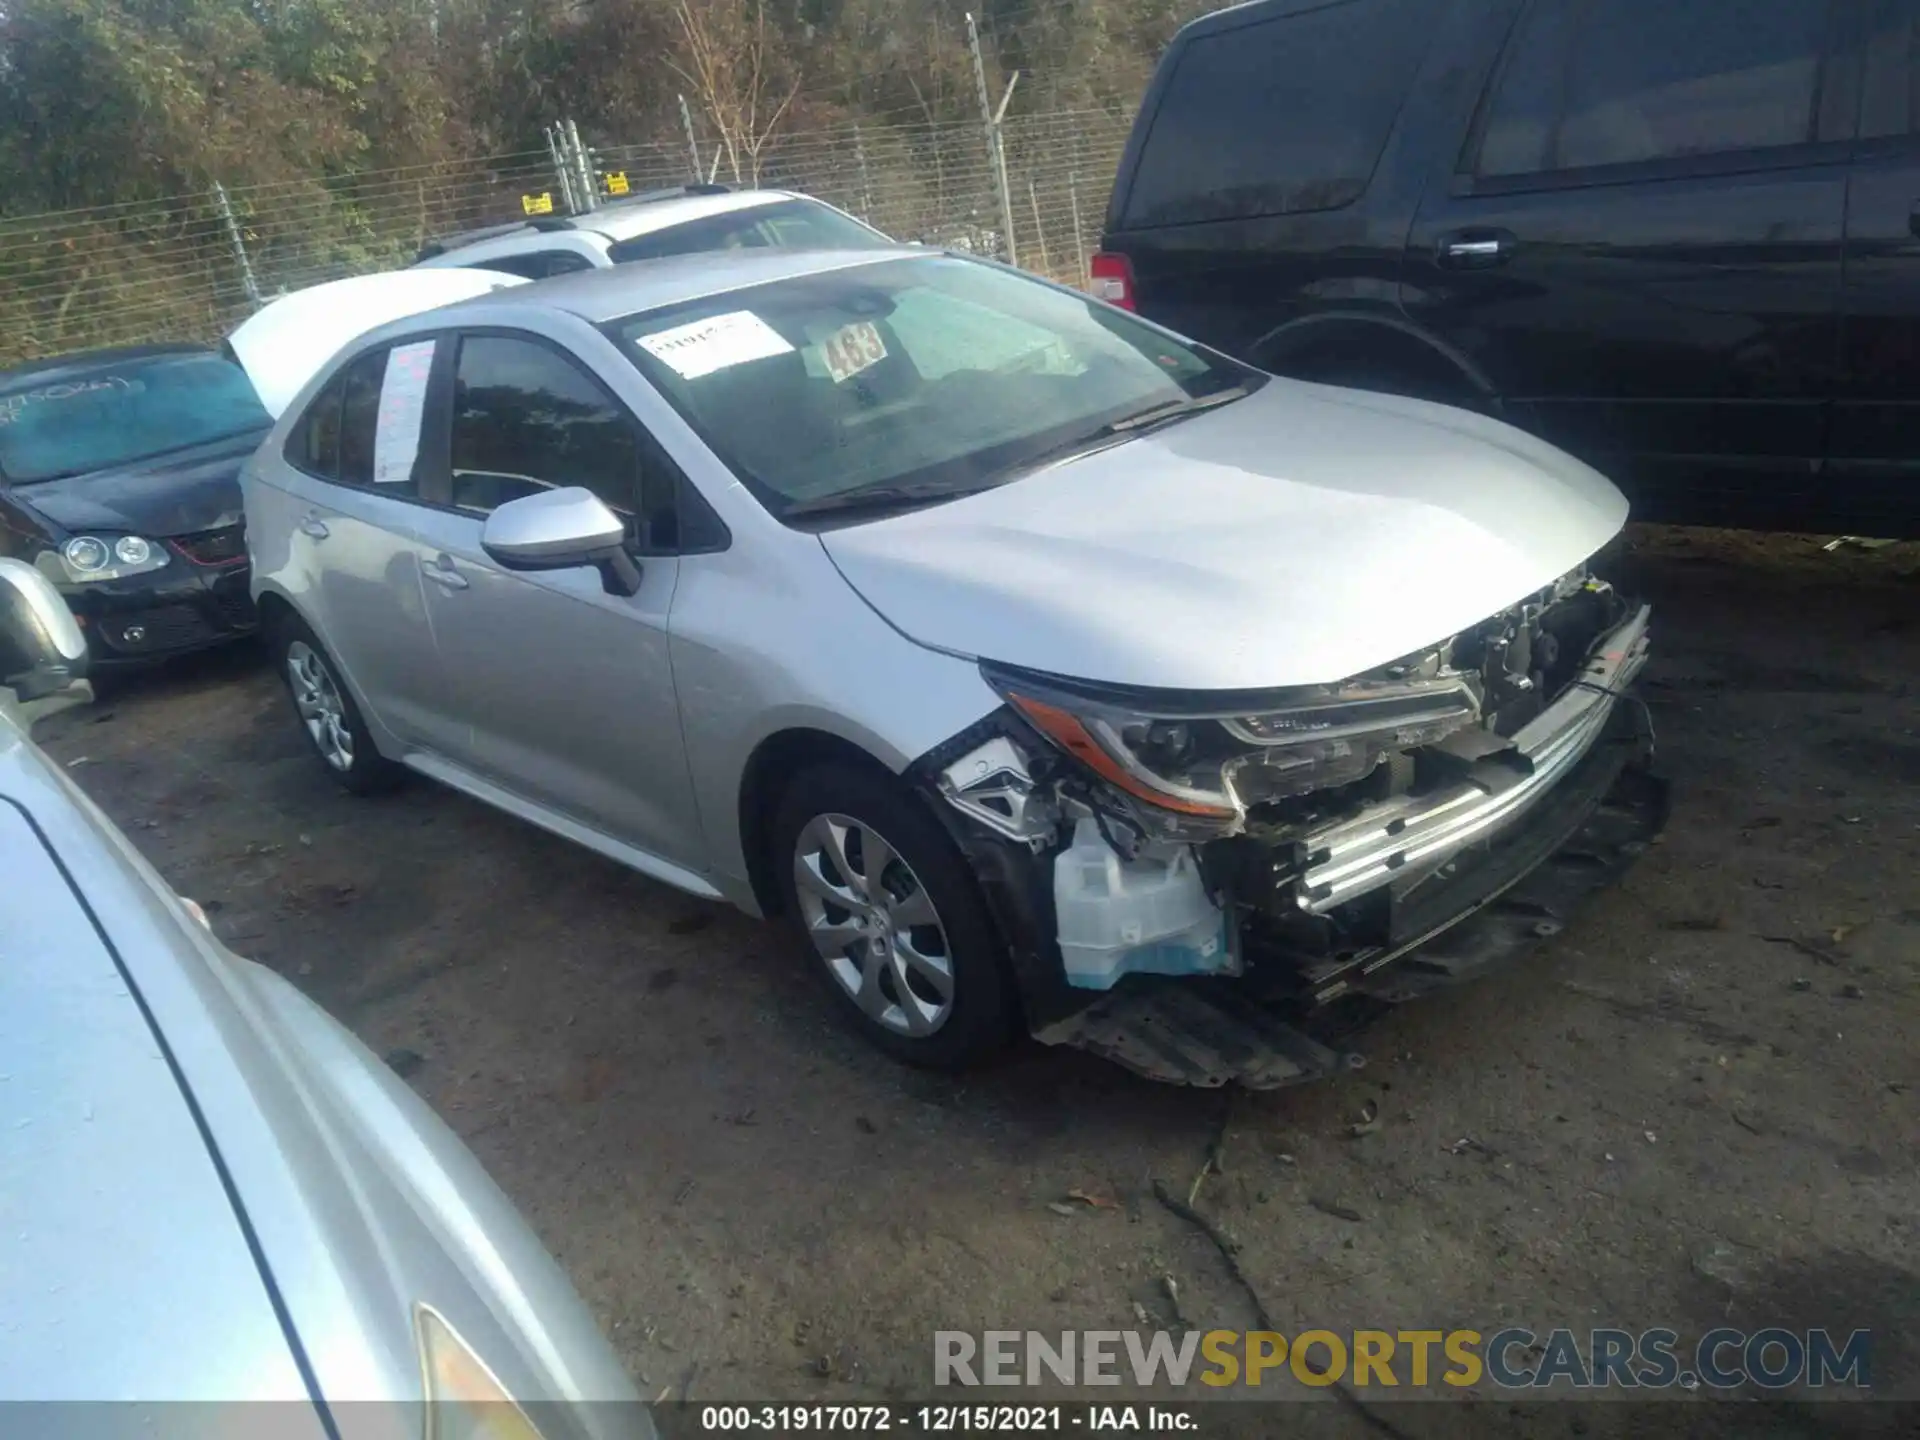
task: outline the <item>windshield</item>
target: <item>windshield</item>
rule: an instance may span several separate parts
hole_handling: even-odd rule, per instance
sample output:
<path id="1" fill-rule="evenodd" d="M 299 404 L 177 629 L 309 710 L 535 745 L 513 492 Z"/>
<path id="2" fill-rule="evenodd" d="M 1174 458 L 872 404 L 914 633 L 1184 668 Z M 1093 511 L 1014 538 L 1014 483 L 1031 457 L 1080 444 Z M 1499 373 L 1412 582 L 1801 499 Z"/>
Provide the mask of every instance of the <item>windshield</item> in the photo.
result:
<path id="1" fill-rule="evenodd" d="M 833 497 L 910 488 L 919 499 L 955 495 L 1013 478 L 1024 468 L 1114 433 L 1116 422 L 1256 385 L 1257 373 L 1173 339 L 1119 311 L 998 267 L 949 256 L 899 259 L 788 279 L 629 318 L 610 326 L 625 351 L 716 452 L 777 516 L 831 505 Z"/>
<path id="2" fill-rule="evenodd" d="M 816 201 L 796 198 L 684 222 L 613 244 L 607 251 L 614 264 L 679 255 L 751 248 L 828 249 L 860 249 L 891 245 L 892 241 L 850 217 Z"/>
<path id="3" fill-rule="evenodd" d="M 0 392 L 0 474 L 12 483 L 23 484 L 114 468 L 149 457 L 267 428 L 272 423 L 242 369 L 215 354 L 190 352 L 137 357 L 102 364 L 97 370 L 63 374 L 58 381 L 25 383 L 21 388 Z"/>

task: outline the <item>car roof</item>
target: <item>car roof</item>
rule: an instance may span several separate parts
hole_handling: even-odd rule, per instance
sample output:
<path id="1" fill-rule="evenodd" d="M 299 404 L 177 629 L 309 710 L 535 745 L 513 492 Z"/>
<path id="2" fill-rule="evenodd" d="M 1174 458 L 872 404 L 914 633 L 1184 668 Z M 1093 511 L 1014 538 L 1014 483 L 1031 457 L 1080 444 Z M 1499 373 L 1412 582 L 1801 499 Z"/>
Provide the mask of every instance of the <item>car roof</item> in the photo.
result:
<path id="1" fill-rule="evenodd" d="M 551 230 L 572 228 L 567 221 L 537 224 L 529 220 L 515 220 L 488 225 L 435 238 L 422 247 L 419 258 L 424 259 L 441 255 L 487 241 L 513 236 L 520 236 Z"/>
<path id="2" fill-rule="evenodd" d="M 582 272 L 517 286 L 439 309 L 435 315 L 452 315 L 471 307 L 499 308 L 525 305 L 564 311 L 596 324 L 639 313 L 770 282 L 894 260 L 929 257 L 940 252 L 904 245 L 852 250 L 787 250 L 769 247 L 748 250 L 696 253 Z"/>
<path id="3" fill-rule="evenodd" d="M 175 355 L 218 353 L 206 346 L 189 343 L 166 343 L 135 346 L 102 348 L 46 357 L 0 371 L 0 390 L 15 389 L 27 384 L 47 382 L 69 374 L 83 374 L 116 364 Z"/>
<path id="4" fill-rule="evenodd" d="M 760 207 L 800 198 L 787 191 L 753 190 L 710 194 L 696 194 L 612 204 L 573 219 L 573 229 L 598 234 L 616 243 L 706 218 Z"/>
<path id="5" fill-rule="evenodd" d="M 733 191 L 723 186 L 690 186 L 637 194 L 581 215 L 546 217 L 505 222 L 440 237 L 424 246 L 416 263 L 446 256 L 483 244 L 502 253 L 520 253 L 540 245 L 542 237 L 569 232 L 615 243 L 713 216 L 758 208 L 802 197 L 786 191 L 768 190 Z M 508 248 L 497 245 L 501 240 L 515 242 Z"/>

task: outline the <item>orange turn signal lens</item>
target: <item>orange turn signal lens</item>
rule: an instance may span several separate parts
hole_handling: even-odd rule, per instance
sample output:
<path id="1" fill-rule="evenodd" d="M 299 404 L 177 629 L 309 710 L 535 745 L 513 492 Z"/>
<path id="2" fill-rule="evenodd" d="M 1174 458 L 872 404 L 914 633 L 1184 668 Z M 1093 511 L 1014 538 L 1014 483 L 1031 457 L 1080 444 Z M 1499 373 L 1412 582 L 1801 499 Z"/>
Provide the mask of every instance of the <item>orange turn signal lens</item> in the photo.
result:
<path id="1" fill-rule="evenodd" d="M 1228 808 L 1200 803 L 1156 789 L 1125 768 L 1095 739 L 1078 717 L 1066 710 L 1028 696 L 1007 692 L 1009 700 L 1040 730 L 1062 748 L 1119 789 L 1157 807 L 1184 814 L 1219 819 L 1231 819 L 1236 812 Z"/>

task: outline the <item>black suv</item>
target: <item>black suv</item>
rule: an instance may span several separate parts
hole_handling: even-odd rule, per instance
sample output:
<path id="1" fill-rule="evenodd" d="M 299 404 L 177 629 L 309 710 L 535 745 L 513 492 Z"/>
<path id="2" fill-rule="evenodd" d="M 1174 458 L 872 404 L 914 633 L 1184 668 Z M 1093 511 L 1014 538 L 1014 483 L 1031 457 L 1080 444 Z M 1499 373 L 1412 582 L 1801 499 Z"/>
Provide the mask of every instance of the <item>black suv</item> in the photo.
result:
<path id="1" fill-rule="evenodd" d="M 1180 32 L 1159 64 L 1122 160 L 1093 277 L 1098 293 L 1271 371 L 1476 407 L 1532 430 L 1603 469 L 1629 493 L 1639 519 L 1920 537 L 1920 0 L 1266 0 L 1202 18 Z"/>

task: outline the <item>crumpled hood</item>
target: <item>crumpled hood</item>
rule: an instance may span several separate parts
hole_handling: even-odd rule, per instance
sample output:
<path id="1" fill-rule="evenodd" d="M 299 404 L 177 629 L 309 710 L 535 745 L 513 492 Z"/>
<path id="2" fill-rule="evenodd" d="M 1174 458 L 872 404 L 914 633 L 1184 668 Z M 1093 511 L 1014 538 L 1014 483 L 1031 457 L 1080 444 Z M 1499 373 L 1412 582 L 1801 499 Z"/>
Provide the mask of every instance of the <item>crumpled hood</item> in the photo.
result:
<path id="1" fill-rule="evenodd" d="M 242 518 L 242 499 L 236 475 L 267 432 L 263 430 L 111 470 L 14 487 L 13 496 L 68 532 L 97 531 L 136 533 L 157 538 L 186 534 L 238 524 Z"/>
<path id="2" fill-rule="evenodd" d="M 276 420 L 311 378 L 347 344 L 383 324 L 526 282 L 522 277 L 482 269 L 425 268 L 358 275 L 296 291 L 268 303 L 230 334 L 228 344 L 253 383 L 263 405 Z"/>
<path id="3" fill-rule="evenodd" d="M 1274 378 L 1246 399 L 972 497 L 819 536 L 843 576 L 882 615 L 914 641 L 970 657 L 1118 685 L 1205 690 L 1280 687 L 1338 681 L 1440 641 L 1527 596 L 1587 559 L 1619 531 L 1628 515 L 1625 498 L 1600 474 L 1556 449 L 1495 420 L 1426 403 Z"/>

